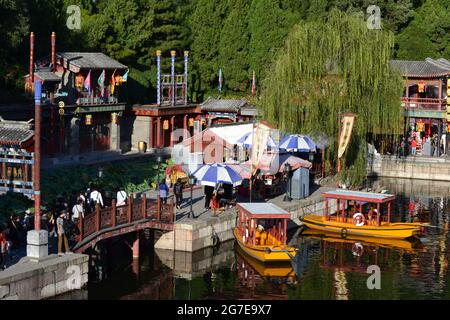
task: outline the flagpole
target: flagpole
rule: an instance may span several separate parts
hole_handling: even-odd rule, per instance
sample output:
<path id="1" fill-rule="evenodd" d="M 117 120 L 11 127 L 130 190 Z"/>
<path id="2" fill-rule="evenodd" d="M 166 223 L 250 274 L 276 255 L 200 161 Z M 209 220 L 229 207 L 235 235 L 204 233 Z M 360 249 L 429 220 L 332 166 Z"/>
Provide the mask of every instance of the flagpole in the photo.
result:
<path id="1" fill-rule="evenodd" d="M 249 185 L 250 192 L 249 193 L 249 202 L 252 202 L 252 188 L 253 182 L 252 184 L 253 176 L 253 155 L 255 147 L 254 148 L 255 138 L 255 123 L 253 120 L 252 127 L 252 151 L 250 155 L 251 159 L 251 173 Z"/>

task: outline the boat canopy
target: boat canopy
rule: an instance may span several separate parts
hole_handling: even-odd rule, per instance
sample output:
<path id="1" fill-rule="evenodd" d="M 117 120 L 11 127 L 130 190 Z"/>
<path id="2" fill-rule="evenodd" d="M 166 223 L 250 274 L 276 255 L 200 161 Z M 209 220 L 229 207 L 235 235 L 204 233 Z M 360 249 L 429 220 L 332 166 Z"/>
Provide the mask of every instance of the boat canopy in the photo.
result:
<path id="1" fill-rule="evenodd" d="M 395 200 L 395 195 L 387 194 L 375 193 L 367 192 L 355 191 L 340 189 L 336 189 L 336 190 L 324 192 L 322 193 L 322 197 L 327 198 L 345 200 L 351 200 L 360 202 L 379 203 L 386 203 Z"/>
<path id="2" fill-rule="evenodd" d="M 237 207 L 247 215 L 251 219 L 291 219 L 291 214 L 285 210 L 279 207 L 272 203 L 237 203 Z"/>

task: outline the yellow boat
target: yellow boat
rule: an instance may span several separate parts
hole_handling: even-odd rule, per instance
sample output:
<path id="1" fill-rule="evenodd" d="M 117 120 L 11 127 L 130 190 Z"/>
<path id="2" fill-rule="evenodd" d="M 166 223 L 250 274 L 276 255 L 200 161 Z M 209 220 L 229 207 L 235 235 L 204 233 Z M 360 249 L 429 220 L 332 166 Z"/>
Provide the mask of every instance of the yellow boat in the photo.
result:
<path id="1" fill-rule="evenodd" d="M 265 277 L 282 277 L 295 278 L 295 273 L 290 262 L 285 261 L 278 263 L 264 264 L 248 255 L 241 247 L 238 247 L 238 257 L 242 259 L 245 263 L 251 266 L 260 276 Z M 238 263 L 240 262 L 238 258 Z"/>
<path id="2" fill-rule="evenodd" d="M 290 213 L 282 209 L 271 203 L 238 203 L 237 207 L 239 211 L 237 227 L 233 229 L 233 233 L 240 248 L 251 257 L 257 260 L 265 263 L 272 262 L 288 261 L 296 255 L 296 249 L 286 245 L 287 233 L 287 220 L 290 219 Z M 266 225 L 266 229 L 261 225 Z"/>
<path id="3" fill-rule="evenodd" d="M 303 219 L 304 224 L 309 228 L 338 234 L 344 238 L 350 235 L 394 239 L 404 239 L 418 235 L 422 227 L 426 223 L 414 223 L 390 222 L 391 205 L 396 196 L 393 195 L 344 190 L 340 189 L 335 189 L 337 190 L 321 193 L 325 200 L 325 212 L 324 216 L 312 214 L 305 216 Z M 331 217 L 328 203 L 329 199 L 336 199 L 337 203 L 337 214 Z M 382 211 L 383 207 L 387 207 L 387 216 L 382 218 Z M 362 206 L 367 204 L 371 207 L 365 213 Z M 353 213 L 350 212 L 350 202 L 353 202 Z"/>

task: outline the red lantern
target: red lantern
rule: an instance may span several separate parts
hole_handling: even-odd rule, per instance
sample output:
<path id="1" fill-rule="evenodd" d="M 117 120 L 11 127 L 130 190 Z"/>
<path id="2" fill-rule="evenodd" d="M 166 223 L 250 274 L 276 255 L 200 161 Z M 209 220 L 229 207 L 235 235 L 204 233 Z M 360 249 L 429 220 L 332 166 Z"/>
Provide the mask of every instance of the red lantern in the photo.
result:
<path id="1" fill-rule="evenodd" d="M 168 120 L 164 120 L 163 124 L 163 128 L 164 130 L 168 130 L 169 128 L 169 121 Z"/>
<path id="2" fill-rule="evenodd" d="M 88 126 L 92 125 L 92 115 L 88 114 L 87 116 L 86 114 L 85 121 L 85 125 L 89 125 Z"/>
<path id="3" fill-rule="evenodd" d="M 80 74 L 75 77 L 75 85 L 78 90 L 81 90 L 83 87 L 84 81 L 84 77 Z"/>
<path id="4" fill-rule="evenodd" d="M 421 79 L 418 83 L 418 92 L 421 93 L 425 92 L 425 90 L 426 86 L 424 81 L 422 80 Z"/>

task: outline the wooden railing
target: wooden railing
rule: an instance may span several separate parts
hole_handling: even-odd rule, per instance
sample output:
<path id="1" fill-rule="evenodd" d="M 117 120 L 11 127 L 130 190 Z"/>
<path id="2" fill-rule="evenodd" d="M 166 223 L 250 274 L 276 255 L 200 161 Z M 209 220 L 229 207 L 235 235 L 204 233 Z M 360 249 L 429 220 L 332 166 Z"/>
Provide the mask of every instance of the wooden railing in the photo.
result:
<path id="1" fill-rule="evenodd" d="M 159 195 L 157 199 L 147 199 L 144 194 L 141 198 L 133 200 L 133 195 L 130 195 L 128 204 L 117 207 L 114 199 L 111 207 L 102 208 L 98 205 L 93 213 L 79 219 L 79 231 L 80 229 L 79 241 L 99 231 L 110 228 L 115 228 L 122 225 L 124 226 L 141 221 L 146 222 L 150 220 L 163 223 L 175 223 L 174 202 L 173 196 L 169 196 L 167 204 L 163 204 L 160 200 Z"/>
<path id="2" fill-rule="evenodd" d="M 442 111 L 446 110 L 446 100 L 444 99 L 432 98 L 418 98 L 412 97 L 408 98 L 404 97 L 402 99 L 402 104 L 404 105 L 405 109 L 409 109 L 413 110 L 418 109 L 422 109 L 438 111 Z"/>

